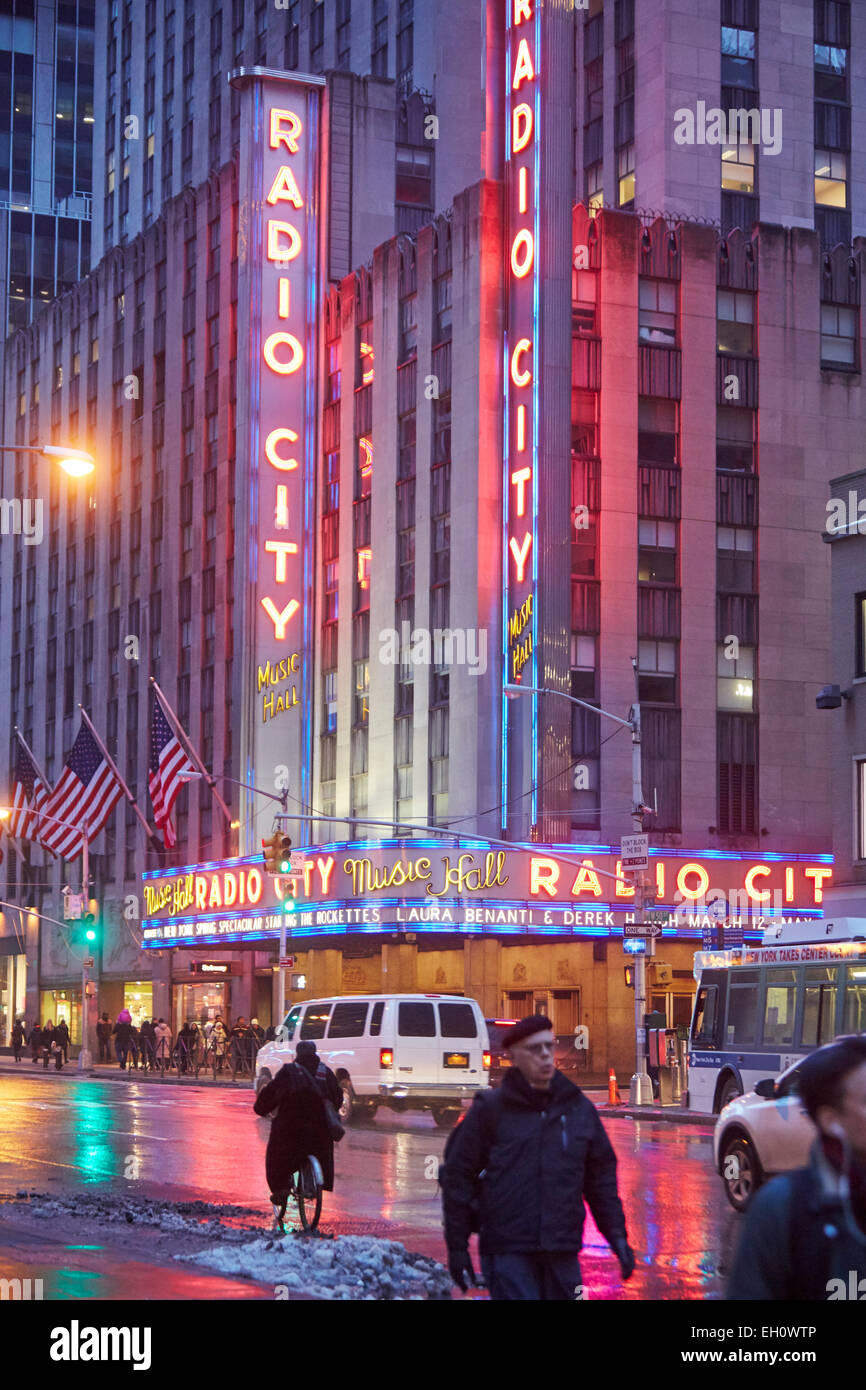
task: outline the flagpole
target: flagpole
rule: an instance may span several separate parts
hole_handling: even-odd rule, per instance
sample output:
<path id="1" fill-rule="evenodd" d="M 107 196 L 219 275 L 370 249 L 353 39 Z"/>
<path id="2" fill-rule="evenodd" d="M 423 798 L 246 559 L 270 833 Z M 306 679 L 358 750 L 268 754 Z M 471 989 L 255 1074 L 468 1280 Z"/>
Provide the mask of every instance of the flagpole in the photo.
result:
<path id="1" fill-rule="evenodd" d="M 46 797 L 50 794 L 50 785 L 37 762 L 33 753 L 16 724 L 13 731 L 16 737 L 30 759 L 45 789 Z M 52 859 L 57 859 L 54 851 L 42 844 L 41 840 L 33 837 L 33 842 L 51 855 Z M 16 837 L 15 844 L 20 864 L 24 865 L 23 850 L 19 847 Z M 40 816 L 38 811 L 34 811 L 37 828 Z"/>
<path id="2" fill-rule="evenodd" d="M 206 767 L 187 737 L 178 718 L 155 679 L 151 676 L 149 681 L 163 706 L 174 727 L 176 735 L 190 758 L 195 764 L 209 786 L 213 796 L 222 810 L 229 824 L 232 824 L 232 814 L 216 788 L 216 780 Z"/>
<path id="3" fill-rule="evenodd" d="M 156 839 L 155 834 L 141 812 L 126 783 L 88 716 L 83 706 L 79 703 L 78 707 L 83 719 L 93 736 L 97 744 L 117 779 L 129 803 L 133 807 L 147 834 L 149 839 Z"/>
<path id="4" fill-rule="evenodd" d="M 49 789 L 49 784 L 44 774 L 36 761 L 35 757 L 17 726 L 14 726 L 14 733 L 28 755 L 45 787 L 47 793 Z"/>

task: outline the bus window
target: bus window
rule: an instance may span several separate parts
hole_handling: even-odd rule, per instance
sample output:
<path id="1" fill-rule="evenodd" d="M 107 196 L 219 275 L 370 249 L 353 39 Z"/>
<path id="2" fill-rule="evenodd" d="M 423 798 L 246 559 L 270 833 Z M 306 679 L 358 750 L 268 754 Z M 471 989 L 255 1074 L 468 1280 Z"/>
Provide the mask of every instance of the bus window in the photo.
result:
<path id="1" fill-rule="evenodd" d="M 714 985 L 700 987 L 695 1005 L 692 1033 L 692 1042 L 695 1047 L 714 1047 L 718 1045 L 717 1027 L 718 1011 L 718 987 Z"/>
<path id="2" fill-rule="evenodd" d="M 838 991 L 837 972 L 834 967 L 820 966 L 806 966 L 804 976 L 804 1007 L 800 1042 L 803 1047 L 816 1047 L 831 1042 L 835 1034 L 835 1020 Z"/>
<path id="3" fill-rule="evenodd" d="M 767 970 L 764 1015 L 763 1044 L 772 1046 L 793 1045 L 796 1005 L 796 971 L 792 967 Z"/>
<path id="4" fill-rule="evenodd" d="M 759 971 L 755 970 L 740 970 L 732 973 L 730 984 L 729 999 L 725 1039 L 726 1047 L 736 1047 L 755 1043 L 757 1034 L 757 1016 Z"/>
<path id="5" fill-rule="evenodd" d="M 866 964 L 848 966 L 846 974 L 845 1002 L 842 1033 L 855 1033 L 866 1032 Z"/>

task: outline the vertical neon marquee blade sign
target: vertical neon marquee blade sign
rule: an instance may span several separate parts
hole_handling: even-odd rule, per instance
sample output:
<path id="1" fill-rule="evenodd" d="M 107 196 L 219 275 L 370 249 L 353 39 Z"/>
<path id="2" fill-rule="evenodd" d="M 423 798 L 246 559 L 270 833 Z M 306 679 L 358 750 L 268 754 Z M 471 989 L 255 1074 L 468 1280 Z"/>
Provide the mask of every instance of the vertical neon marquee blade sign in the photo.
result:
<path id="1" fill-rule="evenodd" d="M 538 560 L 539 324 L 540 274 L 539 253 L 540 23 L 537 0 L 506 0 L 506 187 L 508 230 L 506 246 L 507 321 L 504 368 L 505 392 L 504 450 L 504 671 L 506 683 L 537 687 Z M 503 697 L 503 802 L 509 801 L 531 785 L 530 820 L 537 822 L 538 698 L 534 693 L 511 704 Z M 525 747 L 514 746 L 529 724 L 531 755 L 527 766 Z M 503 825 L 507 827 L 507 813 L 503 810 Z"/>
<path id="2" fill-rule="evenodd" d="M 281 75 L 257 68 L 237 71 L 229 80 L 243 92 L 245 124 L 240 195 L 239 239 L 238 426 L 238 551 L 246 534 L 241 699 L 243 739 L 240 776 L 247 784 L 275 790 L 277 768 L 287 767 L 292 796 L 308 802 L 312 754 L 311 743 L 313 504 L 315 478 L 320 100 L 324 79 Z M 242 803 L 242 853 L 257 849 L 252 795 Z"/>

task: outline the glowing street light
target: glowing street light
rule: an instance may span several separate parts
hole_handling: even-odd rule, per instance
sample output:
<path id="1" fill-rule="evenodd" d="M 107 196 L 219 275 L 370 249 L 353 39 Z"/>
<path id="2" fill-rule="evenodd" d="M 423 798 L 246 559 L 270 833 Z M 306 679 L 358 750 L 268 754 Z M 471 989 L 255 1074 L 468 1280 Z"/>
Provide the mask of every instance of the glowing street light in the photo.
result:
<path id="1" fill-rule="evenodd" d="M 96 464 L 94 458 L 89 452 L 65 445 L 44 444 L 36 446 L 0 445 L 0 453 L 22 453 L 37 454 L 57 463 L 60 468 L 69 476 L 77 478 L 87 476 L 95 470 Z"/>

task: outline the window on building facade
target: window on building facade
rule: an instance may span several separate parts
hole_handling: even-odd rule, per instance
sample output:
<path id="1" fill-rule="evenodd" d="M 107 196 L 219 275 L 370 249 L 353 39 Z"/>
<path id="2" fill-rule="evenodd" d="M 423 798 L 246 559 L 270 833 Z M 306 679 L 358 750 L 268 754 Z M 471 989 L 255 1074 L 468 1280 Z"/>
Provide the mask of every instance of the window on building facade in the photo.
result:
<path id="1" fill-rule="evenodd" d="M 627 208 L 634 204 L 635 192 L 635 157 L 634 142 L 630 142 L 617 151 L 618 202 L 619 208 Z"/>
<path id="2" fill-rule="evenodd" d="M 660 464 L 673 464 L 677 462 L 677 403 L 672 400 L 640 396 L 638 404 L 638 457 L 641 462 Z"/>
<path id="3" fill-rule="evenodd" d="M 756 192 L 757 183 L 755 153 L 755 146 L 750 142 L 746 141 L 735 144 L 724 144 L 721 149 L 721 187 L 724 191 L 746 194 L 752 194 Z"/>
<path id="4" fill-rule="evenodd" d="M 638 645 L 638 666 L 639 700 L 654 703 L 676 703 L 677 667 L 677 643 L 672 641 L 639 640 Z"/>
<path id="5" fill-rule="evenodd" d="M 860 678 L 866 677 L 866 591 L 855 594 L 855 642 L 854 646 L 855 654 L 855 677 Z"/>
<path id="6" fill-rule="evenodd" d="M 752 29 L 723 26 L 721 30 L 721 85 L 752 89 L 756 86 L 755 76 L 756 33 Z"/>
<path id="7" fill-rule="evenodd" d="M 666 346 L 675 346 L 677 335 L 677 287 L 675 283 L 664 280 L 655 280 L 641 277 L 639 283 L 639 338 L 641 342 Z"/>
<path id="8" fill-rule="evenodd" d="M 857 348 L 859 311 L 855 308 L 822 302 L 821 307 L 821 361 L 823 366 L 834 368 L 857 368 Z"/>
<path id="9" fill-rule="evenodd" d="M 717 531 L 717 588 L 719 592 L 748 594 L 754 592 L 755 554 L 755 532 L 752 528 L 718 526 Z"/>
<path id="10" fill-rule="evenodd" d="M 717 793 L 718 797 L 717 828 L 722 835 L 755 835 L 757 825 L 757 726 L 753 715 L 720 712 L 717 719 L 718 765 Z"/>
<path id="11" fill-rule="evenodd" d="M 572 331 L 584 335 L 593 335 L 597 333 L 597 295 L 598 277 L 595 271 L 572 269 Z"/>
<path id="12" fill-rule="evenodd" d="M 597 456 L 598 450 L 597 412 L 598 406 L 598 393 L 573 387 L 571 393 L 571 450 L 573 454 L 591 457 Z"/>
<path id="13" fill-rule="evenodd" d="M 587 209 L 591 214 L 595 214 L 603 205 L 603 162 L 599 160 L 587 166 L 584 172 L 585 182 L 585 197 Z"/>
<path id="14" fill-rule="evenodd" d="M 717 297 L 717 317 L 718 351 L 741 355 L 752 355 L 754 351 L 754 320 L 755 296 L 750 293 L 726 290 L 719 290 Z"/>
<path id="15" fill-rule="evenodd" d="M 755 673 L 755 648 L 746 646 L 739 646 L 736 656 L 728 655 L 727 644 L 719 643 L 717 650 L 717 705 L 720 710 L 751 712 L 754 707 L 753 685 Z"/>
<path id="16" fill-rule="evenodd" d="M 430 149 L 407 145 L 398 145 L 396 152 L 396 175 L 395 198 L 396 203 L 413 207 L 432 208 L 433 153 Z"/>
<path id="17" fill-rule="evenodd" d="M 816 99 L 843 103 L 848 100 L 847 73 L 848 61 L 848 52 L 846 48 L 824 44 L 814 43 L 815 95 Z"/>
<path id="18" fill-rule="evenodd" d="M 642 583 L 675 585 L 677 581 L 677 522 L 640 518 L 638 522 L 638 581 Z"/>
<path id="19" fill-rule="evenodd" d="M 848 156 L 843 152 L 816 149 L 814 153 L 815 189 L 815 204 L 846 209 L 848 205 L 847 189 L 848 171 Z"/>
<path id="20" fill-rule="evenodd" d="M 723 470 L 753 472 L 755 461 L 754 457 L 755 445 L 756 412 L 745 408 L 730 406 L 719 406 L 717 410 L 716 467 Z"/>

